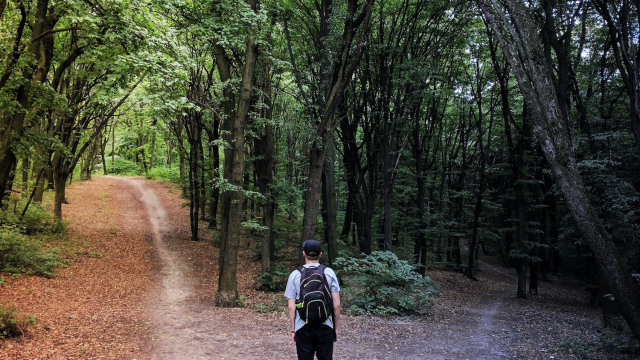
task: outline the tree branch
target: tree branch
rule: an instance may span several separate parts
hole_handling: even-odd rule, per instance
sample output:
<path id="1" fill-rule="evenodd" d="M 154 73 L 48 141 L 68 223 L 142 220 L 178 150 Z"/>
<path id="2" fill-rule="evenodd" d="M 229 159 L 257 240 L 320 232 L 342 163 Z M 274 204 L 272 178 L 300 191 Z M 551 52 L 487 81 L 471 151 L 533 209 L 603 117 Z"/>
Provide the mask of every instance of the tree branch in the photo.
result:
<path id="1" fill-rule="evenodd" d="M 64 28 L 58 29 L 54 29 L 48 30 L 36 37 L 32 39 L 31 38 L 31 42 L 35 42 L 45 37 L 54 33 L 61 32 L 63 32 L 73 30 L 77 30 L 77 27 L 73 26 L 71 27 Z"/>

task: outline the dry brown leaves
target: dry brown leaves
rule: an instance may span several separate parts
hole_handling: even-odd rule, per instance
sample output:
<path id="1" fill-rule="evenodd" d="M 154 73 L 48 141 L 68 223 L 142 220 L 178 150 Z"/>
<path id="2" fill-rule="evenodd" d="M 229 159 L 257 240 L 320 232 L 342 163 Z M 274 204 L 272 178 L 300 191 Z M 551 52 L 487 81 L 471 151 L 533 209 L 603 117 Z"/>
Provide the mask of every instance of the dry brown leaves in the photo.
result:
<path id="1" fill-rule="evenodd" d="M 153 349 L 153 332 L 150 326 L 150 314 L 145 311 L 159 278 L 159 266 L 154 254 L 146 213 L 133 191 L 117 188 L 117 181 L 106 178 L 96 178 L 88 182 L 75 184 L 68 191 L 69 204 L 64 207 L 65 216 L 70 222 L 70 236 L 86 240 L 89 245 L 77 252 L 101 254 L 99 258 L 79 255 L 53 279 L 22 276 L 3 285 L 0 301 L 12 301 L 23 311 L 34 315 L 41 321 L 22 338 L 0 341 L 0 359 L 82 359 L 101 358 L 124 359 L 148 359 Z M 428 270 L 428 275 L 441 285 L 442 295 L 437 298 L 432 317 L 425 319 L 403 319 L 343 316 L 335 349 L 336 359 L 494 359 L 498 358 L 557 359 L 571 358 L 570 354 L 557 350 L 561 341 L 572 336 L 593 336 L 599 324 L 599 312 L 588 307 L 588 295 L 573 284 L 556 279 L 540 284 L 540 295 L 525 301 L 515 299 L 516 284 L 512 269 L 503 269 L 496 259 L 487 257 L 481 265 L 480 281 L 469 280 L 460 274 L 442 269 Z M 215 346 L 215 358 L 252 359 L 295 359 L 295 348 L 290 342 L 287 316 L 284 312 L 258 313 L 251 307 L 258 303 L 268 304 L 274 294 L 254 290 L 254 280 L 261 264 L 250 260 L 249 247 L 260 238 L 245 234 L 241 246 L 238 267 L 238 290 L 246 303 L 245 308 L 223 309 L 213 307 L 217 287 L 219 250 L 212 245 L 215 233 L 206 229 L 206 222 L 202 222 L 200 242 L 190 241 L 188 213 L 177 187 L 157 182 L 147 182 L 163 204 L 171 231 L 163 233 L 168 248 L 177 254 L 188 270 L 186 274 L 194 287 L 192 312 L 199 315 L 193 326 L 211 332 L 209 339 Z"/>
<path id="2" fill-rule="evenodd" d="M 1 301 L 14 303 L 21 311 L 34 315 L 38 320 L 38 324 L 27 331 L 24 337 L 0 341 L 0 359 L 90 359 L 94 358 L 119 359 L 135 358 L 149 350 L 145 346 L 149 331 L 143 307 L 153 271 L 152 247 L 144 227 L 131 222 L 141 210 L 136 202 L 122 197 L 109 181 L 98 178 L 94 181 L 76 183 L 67 190 L 68 205 L 63 205 L 64 218 L 70 223 L 68 235 L 79 244 L 77 253 L 71 257 L 69 266 L 63 269 L 52 279 L 24 276 L 15 279 L 3 273 L 8 281 L 2 286 Z"/>

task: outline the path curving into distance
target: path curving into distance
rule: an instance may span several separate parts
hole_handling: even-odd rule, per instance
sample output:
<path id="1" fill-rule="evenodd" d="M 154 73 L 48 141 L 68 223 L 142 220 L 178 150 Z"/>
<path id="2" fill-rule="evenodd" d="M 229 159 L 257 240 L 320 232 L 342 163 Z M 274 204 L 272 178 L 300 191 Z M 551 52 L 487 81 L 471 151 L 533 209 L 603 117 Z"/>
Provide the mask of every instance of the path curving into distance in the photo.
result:
<path id="1" fill-rule="evenodd" d="M 155 360 L 240 359 L 295 359 L 295 346 L 289 343 L 287 320 L 284 313 L 273 318 L 261 316 L 250 308 L 230 309 L 215 308 L 212 303 L 197 302 L 198 292 L 194 272 L 184 260 L 175 243 L 188 244 L 189 239 L 179 235 L 178 228 L 184 226 L 183 220 L 165 209 L 177 210 L 174 202 L 181 200 L 177 197 L 158 196 L 154 190 L 157 186 L 141 178 L 108 177 L 121 184 L 119 188 L 132 194 L 133 200 L 145 206 L 149 235 L 152 239 L 157 257 L 154 261 L 157 265 L 156 283 L 151 290 L 148 307 L 152 328 L 151 353 L 146 358 Z M 496 323 L 496 316 L 501 310 L 505 294 L 498 293 L 485 298 L 483 305 L 466 307 L 466 313 L 449 324 L 431 324 L 418 321 L 390 320 L 374 318 L 366 321 L 370 323 L 363 333 L 359 328 L 364 318 L 344 316 L 342 337 L 336 344 L 335 358 L 361 359 L 508 359 L 503 328 Z"/>
<path id="2" fill-rule="evenodd" d="M 172 230 L 162 203 L 152 188 L 148 187 L 144 179 L 111 177 L 135 189 L 134 198 L 145 206 L 152 231 L 153 241 L 160 265 L 159 279 L 151 297 L 150 310 L 152 317 L 152 324 L 153 330 L 151 359 L 195 359 L 212 359 L 216 354 L 215 349 L 210 340 L 216 333 L 212 322 L 200 318 L 196 308 L 190 304 L 189 300 L 193 293 L 193 287 L 188 274 L 189 270 L 177 254 L 168 247 L 163 236 Z"/>

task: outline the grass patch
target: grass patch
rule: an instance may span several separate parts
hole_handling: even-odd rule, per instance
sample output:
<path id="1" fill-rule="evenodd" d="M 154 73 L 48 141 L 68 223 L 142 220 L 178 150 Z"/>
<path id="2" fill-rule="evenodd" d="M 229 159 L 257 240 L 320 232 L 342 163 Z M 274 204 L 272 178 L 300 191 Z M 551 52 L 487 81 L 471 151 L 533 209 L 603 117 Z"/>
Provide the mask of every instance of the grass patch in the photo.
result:
<path id="1" fill-rule="evenodd" d="M 141 176 L 140 169 L 140 165 L 135 162 L 125 159 L 119 156 L 115 156 L 114 159 L 113 166 L 110 158 L 107 161 L 107 170 L 110 175 Z M 98 170 L 102 172 L 102 164 L 98 164 Z"/>
<path id="2" fill-rule="evenodd" d="M 149 179 L 157 179 L 166 181 L 170 181 L 175 183 L 180 184 L 181 181 L 180 176 L 179 166 L 172 166 L 171 168 L 163 166 L 156 166 L 148 171 L 146 177 Z"/>
<path id="3" fill-rule="evenodd" d="M 287 302 L 285 298 L 279 295 L 273 295 L 271 299 L 265 301 L 265 303 L 260 302 L 254 305 L 254 309 L 261 313 L 280 312 L 285 312 Z"/>
<path id="4" fill-rule="evenodd" d="M 119 230 L 118 226 L 112 225 L 111 224 L 108 228 L 108 231 L 109 233 L 114 235 L 117 234 L 118 230 Z"/>
<path id="5" fill-rule="evenodd" d="M 20 315 L 15 307 L 11 304 L 7 305 L 0 303 L 0 339 L 17 336 L 24 335 L 24 330 L 37 322 L 36 318 L 34 316 L 27 314 Z"/>
<path id="6" fill-rule="evenodd" d="M 619 318 L 621 331 L 609 328 L 605 328 L 596 336 L 589 340 L 581 337 L 576 337 L 564 340 L 560 345 L 562 351 L 571 354 L 579 359 L 638 359 L 640 356 L 640 342 L 635 338 L 622 319 Z"/>
<path id="7" fill-rule="evenodd" d="M 0 271 L 16 274 L 20 274 L 25 273 L 29 275 L 39 275 L 49 277 L 55 275 L 56 267 L 63 266 L 65 261 L 60 257 L 58 248 L 45 249 L 43 242 L 11 230 L 0 232 Z"/>

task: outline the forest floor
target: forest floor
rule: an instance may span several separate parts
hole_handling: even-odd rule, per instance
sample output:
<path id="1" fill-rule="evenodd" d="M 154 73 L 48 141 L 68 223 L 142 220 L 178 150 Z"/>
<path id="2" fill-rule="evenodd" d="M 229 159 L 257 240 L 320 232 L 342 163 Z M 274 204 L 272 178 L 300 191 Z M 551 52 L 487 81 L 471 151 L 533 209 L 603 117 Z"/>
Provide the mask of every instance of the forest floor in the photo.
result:
<path id="1" fill-rule="evenodd" d="M 64 205 L 63 214 L 69 223 L 68 236 L 79 251 L 71 255 L 71 262 L 53 278 L 2 275 L 6 280 L 0 293 L 0 302 L 13 302 L 20 310 L 38 317 L 38 323 L 18 338 L 0 340 L 0 359 L 292 359 L 296 357 L 281 294 L 259 292 L 254 289 L 254 279 L 259 270 L 259 262 L 250 260 L 249 241 L 243 241 L 238 265 L 239 289 L 244 307 L 228 309 L 213 306 L 218 274 L 218 250 L 212 246 L 213 234 L 202 227 L 202 242 L 190 241 L 188 210 L 176 187 L 158 182 L 135 178 L 101 176 L 89 181 L 76 183 L 67 190 L 68 205 Z M 512 270 L 503 268 L 495 257 L 482 256 L 478 281 L 469 280 L 459 273 L 441 269 L 430 269 L 427 274 L 442 286 L 431 317 L 406 319 L 343 315 L 335 348 L 335 358 L 342 359 L 574 359 L 572 351 L 559 345 L 564 340 L 577 337 L 594 338 L 600 325 L 600 312 L 588 307 L 589 294 L 573 282 L 556 279 L 540 283 L 538 295 L 525 300 L 515 298 L 516 278 Z M 263 304 L 262 309 L 276 309 L 269 312 L 259 312 L 255 304 Z"/>

